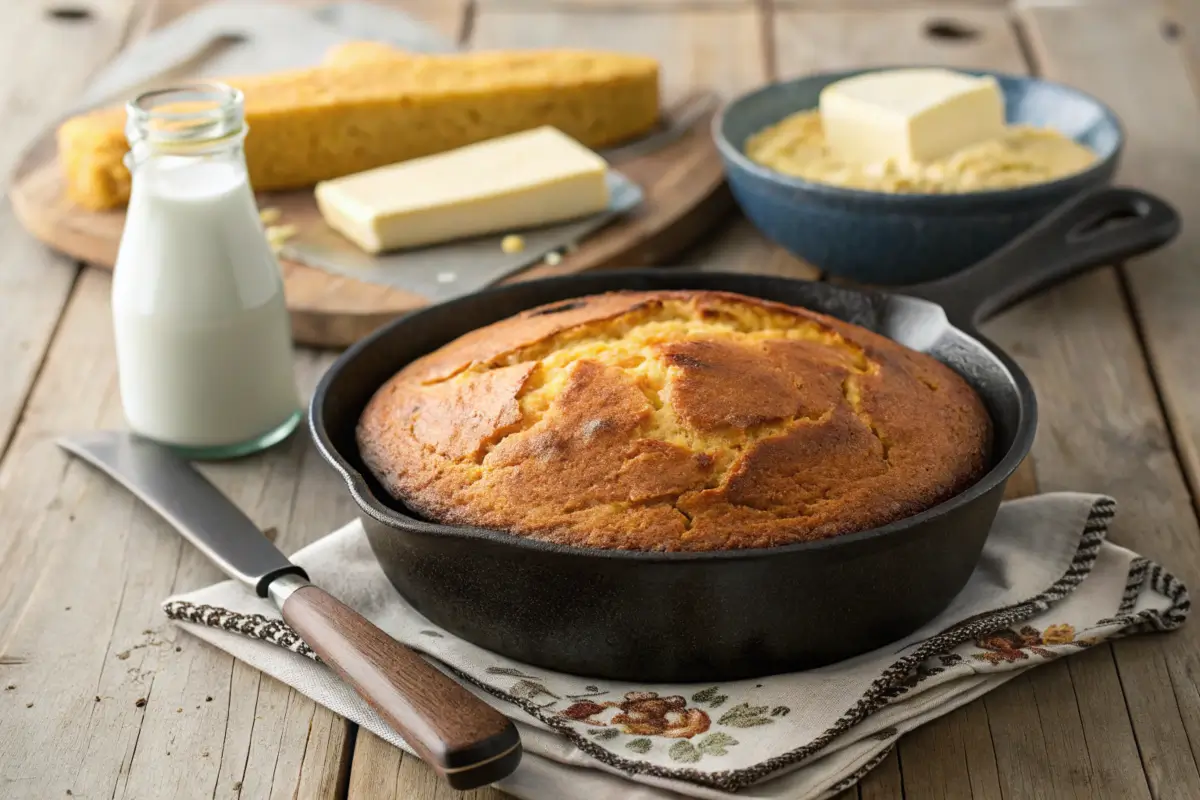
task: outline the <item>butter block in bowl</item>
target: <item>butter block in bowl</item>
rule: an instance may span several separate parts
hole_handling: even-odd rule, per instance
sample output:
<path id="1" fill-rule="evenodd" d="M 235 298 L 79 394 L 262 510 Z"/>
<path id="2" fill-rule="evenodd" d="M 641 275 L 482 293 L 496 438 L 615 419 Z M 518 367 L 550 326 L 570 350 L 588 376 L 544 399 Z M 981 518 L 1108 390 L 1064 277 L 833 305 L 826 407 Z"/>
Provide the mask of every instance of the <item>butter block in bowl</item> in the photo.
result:
<path id="1" fill-rule="evenodd" d="M 1099 100 L 1071 87 L 1041 79 L 981 70 L 959 70 L 963 79 L 994 82 L 1003 100 L 1004 136 L 968 143 L 986 134 L 972 127 L 978 113 L 969 96 L 946 92 L 946 102 L 971 112 L 932 132 L 921 128 L 920 117 L 940 103 L 916 103 L 915 92 L 894 92 L 895 73 L 918 68 L 927 74 L 938 67 L 853 70 L 812 75 L 765 86 L 734 99 L 713 122 L 713 133 L 734 198 L 751 222 L 767 237 L 822 271 L 861 283 L 896 286 L 914 284 L 947 276 L 986 258 L 1076 194 L 1111 182 L 1120 157 L 1124 140 L 1118 117 Z M 876 102 L 877 118 L 888 116 L 881 105 L 900 109 L 890 130 L 910 134 L 885 136 L 888 152 L 843 159 L 833 150 L 852 137 L 824 131 L 823 93 L 836 85 L 849 86 L 865 75 L 894 85 L 892 93 Z M 948 147 L 957 151 L 939 158 L 936 153 Z M 772 133 L 785 134 L 772 145 Z"/>
<path id="2" fill-rule="evenodd" d="M 847 162 L 876 163 L 891 160 L 906 164 L 936 161 L 975 143 L 1003 137 L 1005 130 L 1004 99 L 997 80 L 990 75 L 976 76 L 945 69 L 921 69 L 912 68 L 866 73 L 829 84 L 819 94 L 819 111 L 826 142 L 833 153 Z"/>
<path id="3" fill-rule="evenodd" d="M 373 253 L 429 245 L 491 233 L 534 227 L 582 217 L 607 209 L 610 198 L 604 159 L 557 129 L 545 126 L 449 151 L 320 183 L 315 191 L 318 208 L 329 225 L 366 252 Z"/>

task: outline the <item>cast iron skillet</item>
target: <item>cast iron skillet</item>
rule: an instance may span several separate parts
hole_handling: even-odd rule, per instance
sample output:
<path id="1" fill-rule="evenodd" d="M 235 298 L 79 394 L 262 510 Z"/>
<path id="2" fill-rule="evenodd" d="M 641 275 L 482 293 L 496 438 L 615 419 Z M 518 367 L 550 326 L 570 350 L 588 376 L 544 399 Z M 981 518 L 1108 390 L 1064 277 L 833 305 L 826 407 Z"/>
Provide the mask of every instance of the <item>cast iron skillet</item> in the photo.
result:
<path id="1" fill-rule="evenodd" d="M 585 274 L 503 286 L 439 305 L 395 321 L 345 352 L 323 378 L 311 403 L 311 430 L 324 457 L 342 474 L 360 510 L 369 541 L 385 573 L 401 594 L 430 621 L 477 645 L 523 662 L 578 675 L 653 682 L 715 681 L 812 668 L 871 650 L 909 634 L 946 607 L 973 571 L 1010 475 L 1030 450 L 1036 427 L 1036 399 L 1027 378 L 1010 358 L 976 332 L 978 322 L 1042 289 L 1087 269 L 1157 248 L 1176 236 L 1180 221 L 1170 205 L 1131 189 L 1101 189 L 1070 201 L 1003 251 L 958 275 L 907 289 L 907 296 L 775 277 L 655 269 Z M 963 376 L 982 396 L 995 424 L 994 464 L 977 484 L 938 506 L 883 527 L 819 541 L 753 550 L 676 554 L 594 550 L 550 544 L 489 530 L 435 524 L 418 518 L 384 492 L 360 460 L 353 432 L 361 412 L 375 390 L 408 362 L 471 330 L 541 304 L 617 289 L 646 290 L 686 289 L 731 291 L 810 308 L 865 327 L 939 359 Z"/>

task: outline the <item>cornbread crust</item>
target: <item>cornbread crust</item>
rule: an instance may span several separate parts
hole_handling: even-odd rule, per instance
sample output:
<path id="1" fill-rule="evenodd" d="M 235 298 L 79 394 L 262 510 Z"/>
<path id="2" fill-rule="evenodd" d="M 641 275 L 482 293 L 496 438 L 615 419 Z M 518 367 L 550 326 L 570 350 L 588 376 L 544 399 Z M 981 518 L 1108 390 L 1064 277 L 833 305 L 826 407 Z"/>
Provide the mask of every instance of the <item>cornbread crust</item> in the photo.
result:
<path id="1" fill-rule="evenodd" d="M 356 437 L 365 463 L 390 493 L 428 520 L 490 528 L 562 544 L 611 549 L 694 551 L 776 546 L 872 528 L 920 512 L 966 489 L 987 470 L 992 424 L 978 396 L 956 373 L 936 360 L 857 326 L 806 310 L 733 294 L 712 292 L 618 292 L 543 306 L 467 334 L 407 366 L 376 392 L 360 419 Z"/>
<path id="2" fill-rule="evenodd" d="M 603 148 L 650 132 L 659 122 L 658 62 L 648 57 L 613 52 L 576 50 L 499 51 L 417 56 L 397 51 L 390 56 L 360 43 L 333 51 L 327 63 L 313 68 L 231 79 L 226 82 L 244 92 L 247 133 L 245 155 L 251 184 L 256 191 L 292 189 L 546 125 L 554 126 L 591 149 Z M 128 201 L 132 179 L 122 160 L 128 150 L 125 132 L 125 109 L 114 106 L 72 117 L 57 129 L 57 142 L 68 198 L 87 209 L 100 210 L 122 206 Z"/>

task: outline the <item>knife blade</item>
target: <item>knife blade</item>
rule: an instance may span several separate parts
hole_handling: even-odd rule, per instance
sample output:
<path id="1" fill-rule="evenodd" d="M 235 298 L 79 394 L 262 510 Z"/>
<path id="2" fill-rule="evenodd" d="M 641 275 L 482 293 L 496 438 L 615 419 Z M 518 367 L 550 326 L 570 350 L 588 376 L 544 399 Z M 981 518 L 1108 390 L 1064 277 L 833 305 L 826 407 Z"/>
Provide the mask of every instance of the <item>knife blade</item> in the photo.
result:
<path id="1" fill-rule="evenodd" d="M 260 597 L 267 597 L 267 589 L 274 579 L 286 574 L 296 575 L 307 580 L 308 576 L 302 568 L 291 563 L 242 511 L 222 494 L 200 473 L 165 447 L 131 435 L 97 432 L 61 438 L 60 446 L 107 473 L 163 517 L 228 575 L 254 588 Z"/>
<path id="2" fill-rule="evenodd" d="M 103 431 L 59 438 L 58 445 L 109 475 L 160 515 L 232 577 L 252 586 L 261 597 L 269 597 L 279 608 L 283 618 L 326 663 L 357 691 L 452 788 L 463 790 L 484 786 L 512 773 L 522 758 L 521 740 L 513 723 L 418 655 L 329 594 L 309 582 L 306 572 L 288 560 L 231 501 L 189 464 L 165 446 L 128 433 Z"/>

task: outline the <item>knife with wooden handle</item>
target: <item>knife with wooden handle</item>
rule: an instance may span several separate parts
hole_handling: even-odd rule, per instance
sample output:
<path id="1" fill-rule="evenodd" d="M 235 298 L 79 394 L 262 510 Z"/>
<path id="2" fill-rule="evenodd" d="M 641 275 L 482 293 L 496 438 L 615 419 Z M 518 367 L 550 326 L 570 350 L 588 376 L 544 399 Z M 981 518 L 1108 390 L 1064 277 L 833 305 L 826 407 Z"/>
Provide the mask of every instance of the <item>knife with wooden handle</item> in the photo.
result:
<path id="1" fill-rule="evenodd" d="M 188 463 L 163 446 L 123 432 L 98 432 L 61 438 L 58 445 L 108 474 L 168 521 L 227 574 L 253 588 L 262 597 L 268 597 L 280 608 L 283 618 L 321 658 L 361 695 L 404 740 L 455 789 L 465 790 L 489 784 L 514 772 L 522 757 L 520 737 L 512 722 L 347 606 L 310 582 L 303 569 L 289 561 L 259 530 L 251 520 Z"/>

